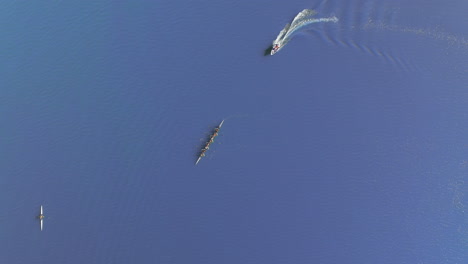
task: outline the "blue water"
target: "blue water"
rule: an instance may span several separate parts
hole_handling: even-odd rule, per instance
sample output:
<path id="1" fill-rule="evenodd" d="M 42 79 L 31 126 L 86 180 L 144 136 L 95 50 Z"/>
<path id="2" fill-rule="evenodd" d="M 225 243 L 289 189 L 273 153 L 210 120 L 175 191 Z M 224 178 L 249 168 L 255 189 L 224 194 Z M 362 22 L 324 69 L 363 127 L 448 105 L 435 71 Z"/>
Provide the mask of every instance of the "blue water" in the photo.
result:
<path id="1" fill-rule="evenodd" d="M 5 1 L 0 9 L 1 54 L 0 67 L 0 263 L 271 263 L 417 263 L 468 263 L 468 184 L 468 64 L 467 2 L 463 1 L 376 1 L 369 0 L 335 1 L 287 1 L 274 3 L 263 1 L 163 1 L 122 3 L 111 1 Z M 317 9 L 317 17 L 339 17 L 339 23 L 314 24 L 299 33 L 275 56 L 262 56 L 281 29 L 305 8 Z M 197 166 L 193 163 L 210 132 L 223 119 L 227 119 L 216 141 Z M 43 204 L 46 216 L 42 233 L 36 218 Z"/>

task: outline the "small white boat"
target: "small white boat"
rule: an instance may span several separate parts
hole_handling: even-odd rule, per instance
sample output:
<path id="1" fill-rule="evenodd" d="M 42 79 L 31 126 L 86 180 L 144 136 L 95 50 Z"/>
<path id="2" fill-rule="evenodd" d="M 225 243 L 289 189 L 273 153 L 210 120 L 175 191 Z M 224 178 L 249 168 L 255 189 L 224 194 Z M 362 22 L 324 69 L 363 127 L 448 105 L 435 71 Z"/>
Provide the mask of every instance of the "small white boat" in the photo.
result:
<path id="1" fill-rule="evenodd" d="M 280 44 L 276 43 L 278 44 L 274 44 L 272 47 L 271 52 L 270 54 L 273 55 L 280 50 L 281 47 Z"/>

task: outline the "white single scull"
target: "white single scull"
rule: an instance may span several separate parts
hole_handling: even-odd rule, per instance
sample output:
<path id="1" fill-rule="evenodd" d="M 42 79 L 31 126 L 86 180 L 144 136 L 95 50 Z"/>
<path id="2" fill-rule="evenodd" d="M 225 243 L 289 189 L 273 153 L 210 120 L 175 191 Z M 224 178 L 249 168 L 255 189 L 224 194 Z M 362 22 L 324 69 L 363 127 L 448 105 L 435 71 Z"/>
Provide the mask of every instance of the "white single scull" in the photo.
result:
<path id="1" fill-rule="evenodd" d="M 39 217 L 40 221 L 40 226 L 42 232 L 43 229 L 43 221 L 44 217 L 43 212 L 43 206 L 41 205 L 40 209 L 40 213 Z"/>

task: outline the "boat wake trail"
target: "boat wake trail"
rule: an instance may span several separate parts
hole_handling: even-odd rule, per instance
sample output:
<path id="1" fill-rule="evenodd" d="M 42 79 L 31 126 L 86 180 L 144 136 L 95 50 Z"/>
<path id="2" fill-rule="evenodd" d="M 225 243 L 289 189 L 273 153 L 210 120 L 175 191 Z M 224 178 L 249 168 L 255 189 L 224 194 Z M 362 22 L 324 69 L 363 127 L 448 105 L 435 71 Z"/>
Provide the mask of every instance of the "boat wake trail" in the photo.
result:
<path id="1" fill-rule="evenodd" d="M 271 52 L 270 54 L 273 55 L 285 46 L 292 38 L 294 33 L 308 25 L 315 23 L 326 22 L 331 22 L 335 23 L 338 22 L 338 18 L 334 16 L 325 18 L 310 18 L 318 12 L 310 9 L 305 9 L 299 13 L 293 20 L 290 25 L 289 23 L 282 29 L 277 37 L 273 42 Z"/>

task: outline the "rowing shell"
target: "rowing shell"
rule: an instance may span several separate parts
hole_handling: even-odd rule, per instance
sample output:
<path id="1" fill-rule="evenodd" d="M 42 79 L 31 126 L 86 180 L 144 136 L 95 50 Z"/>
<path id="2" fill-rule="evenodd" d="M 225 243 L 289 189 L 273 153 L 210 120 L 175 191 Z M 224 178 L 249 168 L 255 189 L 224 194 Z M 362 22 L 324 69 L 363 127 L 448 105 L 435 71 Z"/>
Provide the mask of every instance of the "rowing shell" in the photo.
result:
<path id="1" fill-rule="evenodd" d="M 202 154 L 200 154 L 199 158 L 197 160 L 195 165 L 197 165 L 201 159 L 202 157 L 203 151 Z M 223 124 L 225 120 L 221 120 L 223 121 L 219 124 L 218 129 L 219 130 Z M 214 136 L 211 137 L 214 138 Z"/>
<path id="2" fill-rule="evenodd" d="M 40 226 L 42 232 L 43 229 L 43 218 L 41 218 L 40 221 Z M 40 216 L 43 216 L 43 207 L 41 204 L 40 211 Z"/>

